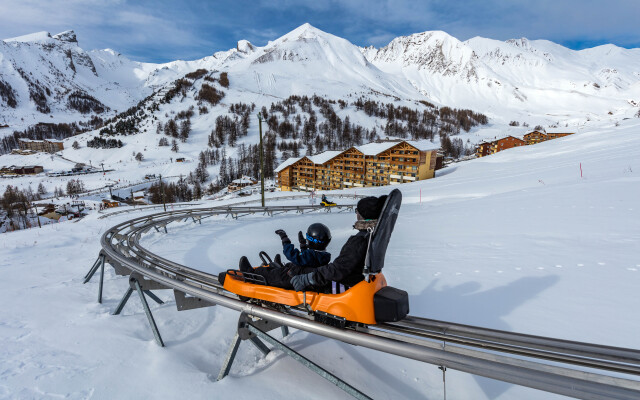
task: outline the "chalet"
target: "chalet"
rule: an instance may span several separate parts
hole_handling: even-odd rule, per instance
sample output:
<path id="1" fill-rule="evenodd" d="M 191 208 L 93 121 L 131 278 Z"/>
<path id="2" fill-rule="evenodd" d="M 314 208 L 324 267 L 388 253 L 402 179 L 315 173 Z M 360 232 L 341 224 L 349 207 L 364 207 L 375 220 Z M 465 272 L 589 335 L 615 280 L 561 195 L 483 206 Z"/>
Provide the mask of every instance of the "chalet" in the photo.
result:
<path id="1" fill-rule="evenodd" d="M 36 174 L 43 172 L 43 167 L 41 166 L 37 166 L 33 165 L 35 166 L 29 166 L 15 167 L 14 169 L 14 173 L 19 175 Z"/>
<path id="2" fill-rule="evenodd" d="M 492 144 L 491 151 L 492 154 L 514 147 L 525 146 L 526 144 L 525 140 L 512 136 L 508 136 L 503 138 L 495 140 Z"/>
<path id="3" fill-rule="evenodd" d="M 253 185 L 257 183 L 257 180 L 254 179 L 246 176 L 241 177 L 243 178 L 236 179 L 231 182 L 232 183 L 228 185 L 228 190 L 229 192 L 233 192 L 241 189 L 245 187 Z"/>
<path id="4" fill-rule="evenodd" d="M 176 158 L 176 162 L 185 162 L 185 158 Z"/>
<path id="5" fill-rule="evenodd" d="M 524 139 L 527 145 L 531 145 L 539 143 L 544 141 L 549 140 L 549 138 L 546 133 L 541 132 L 536 130 L 531 132 L 524 135 Z"/>

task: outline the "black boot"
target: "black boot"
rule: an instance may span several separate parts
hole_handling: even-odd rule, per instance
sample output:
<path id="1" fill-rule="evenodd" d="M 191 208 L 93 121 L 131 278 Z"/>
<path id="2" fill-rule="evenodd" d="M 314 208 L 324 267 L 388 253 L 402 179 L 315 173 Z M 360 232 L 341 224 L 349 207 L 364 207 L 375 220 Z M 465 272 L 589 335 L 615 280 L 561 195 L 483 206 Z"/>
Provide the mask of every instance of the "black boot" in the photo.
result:
<path id="1" fill-rule="evenodd" d="M 219 273 L 218 278 L 219 283 L 223 285 L 226 277 L 226 271 L 224 272 Z"/>
<path id="2" fill-rule="evenodd" d="M 253 269 L 247 257 L 246 256 L 242 256 L 239 261 L 239 270 L 242 272 L 253 272 Z"/>

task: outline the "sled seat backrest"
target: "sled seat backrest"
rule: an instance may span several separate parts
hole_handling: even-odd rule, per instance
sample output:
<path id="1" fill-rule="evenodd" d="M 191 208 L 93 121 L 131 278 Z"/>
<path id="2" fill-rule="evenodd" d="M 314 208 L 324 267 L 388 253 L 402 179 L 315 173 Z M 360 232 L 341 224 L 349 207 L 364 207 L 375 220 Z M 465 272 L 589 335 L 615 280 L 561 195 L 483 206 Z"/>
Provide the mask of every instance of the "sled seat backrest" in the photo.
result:
<path id="1" fill-rule="evenodd" d="M 393 189 L 386 200 L 375 228 L 374 228 L 365 260 L 365 271 L 369 270 L 369 273 L 376 274 L 382 271 L 384 264 L 387 247 L 397 219 L 402 200 L 402 194 L 399 189 Z"/>

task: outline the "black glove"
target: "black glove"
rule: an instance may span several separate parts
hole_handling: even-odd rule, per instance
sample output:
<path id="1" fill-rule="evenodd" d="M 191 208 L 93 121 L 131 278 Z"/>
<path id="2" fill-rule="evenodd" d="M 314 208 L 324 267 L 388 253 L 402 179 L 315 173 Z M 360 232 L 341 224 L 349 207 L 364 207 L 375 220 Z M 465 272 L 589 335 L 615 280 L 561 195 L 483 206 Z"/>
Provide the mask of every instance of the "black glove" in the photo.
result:
<path id="1" fill-rule="evenodd" d="M 291 279 L 291 283 L 293 286 L 295 291 L 304 291 L 307 287 L 315 285 L 315 280 L 313 277 L 314 271 L 306 274 L 293 276 Z"/>
<path id="2" fill-rule="evenodd" d="M 276 254 L 276 255 L 273 261 L 270 265 L 273 267 L 278 268 L 283 268 L 283 265 L 281 259 L 280 254 Z"/>
<path id="3" fill-rule="evenodd" d="M 291 242 L 287 235 L 285 231 L 281 229 L 279 229 L 274 232 L 278 235 L 279 235 L 282 241 L 283 245 L 291 243 Z"/>
<path id="4" fill-rule="evenodd" d="M 307 241 L 305 237 L 301 231 L 299 231 L 298 236 L 299 241 L 301 250 L 306 250 L 308 247 Z"/>

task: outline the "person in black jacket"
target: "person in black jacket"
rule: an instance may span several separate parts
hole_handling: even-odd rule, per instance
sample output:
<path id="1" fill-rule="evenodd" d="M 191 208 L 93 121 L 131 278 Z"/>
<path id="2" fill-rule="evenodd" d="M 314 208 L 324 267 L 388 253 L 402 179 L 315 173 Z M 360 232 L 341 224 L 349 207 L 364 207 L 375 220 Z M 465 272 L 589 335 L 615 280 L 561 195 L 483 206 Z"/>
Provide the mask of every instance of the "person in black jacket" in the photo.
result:
<path id="1" fill-rule="evenodd" d="M 363 280 L 363 269 L 368 245 L 369 235 L 367 228 L 374 228 L 384 205 L 387 195 L 379 197 L 369 197 L 361 199 L 356 206 L 357 220 L 354 227 L 359 232 L 350 237 L 342 248 L 338 257 L 332 262 L 317 268 L 303 267 L 289 262 L 282 268 L 272 267 L 260 267 L 252 269 L 242 264 L 242 258 L 240 265 L 241 271 L 260 275 L 265 278 L 267 285 L 300 291 L 309 290 L 322 292 L 328 289 L 333 281 L 337 282 L 347 287 L 351 287 Z"/>

